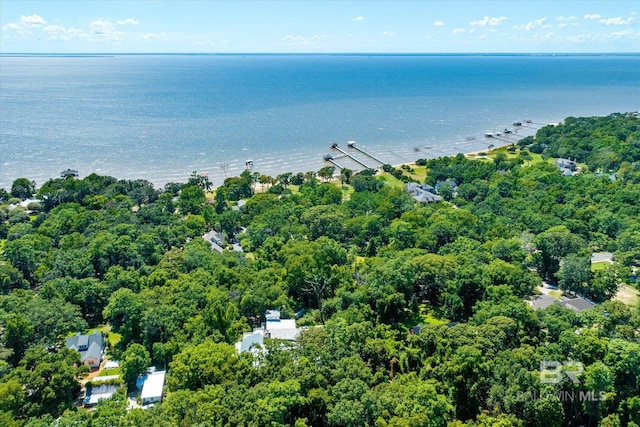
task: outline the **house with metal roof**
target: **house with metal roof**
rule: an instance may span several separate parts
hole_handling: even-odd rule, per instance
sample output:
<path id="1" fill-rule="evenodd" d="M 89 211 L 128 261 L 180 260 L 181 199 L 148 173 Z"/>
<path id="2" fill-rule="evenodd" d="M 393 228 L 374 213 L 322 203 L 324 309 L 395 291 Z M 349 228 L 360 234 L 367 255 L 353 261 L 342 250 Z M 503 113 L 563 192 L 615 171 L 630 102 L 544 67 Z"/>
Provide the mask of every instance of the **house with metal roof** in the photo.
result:
<path id="1" fill-rule="evenodd" d="M 106 383 L 94 385 L 87 389 L 86 395 L 82 402 L 85 407 L 90 407 L 94 406 L 98 404 L 100 400 L 109 399 L 117 390 L 119 386 L 116 384 L 111 384 Z"/>
<path id="2" fill-rule="evenodd" d="M 143 406 L 162 401 L 163 394 L 166 375 L 166 371 L 154 371 L 149 373 L 144 382 L 141 394 L 141 400 Z"/>

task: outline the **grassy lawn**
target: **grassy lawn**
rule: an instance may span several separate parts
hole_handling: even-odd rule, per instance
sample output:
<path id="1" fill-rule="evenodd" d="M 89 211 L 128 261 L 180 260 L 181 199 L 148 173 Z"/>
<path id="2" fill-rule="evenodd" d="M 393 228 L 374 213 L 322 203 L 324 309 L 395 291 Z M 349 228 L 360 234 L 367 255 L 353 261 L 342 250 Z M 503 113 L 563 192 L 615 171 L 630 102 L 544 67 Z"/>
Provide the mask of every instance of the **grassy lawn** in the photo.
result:
<path id="1" fill-rule="evenodd" d="M 612 265 L 610 262 L 606 261 L 602 261 L 598 262 L 592 262 L 591 265 L 591 271 L 595 271 L 605 269 L 609 266 Z"/>
<path id="2" fill-rule="evenodd" d="M 493 160 L 500 153 L 506 155 L 507 159 L 519 158 L 521 151 L 518 147 L 514 153 L 512 153 L 507 150 L 508 146 L 502 146 L 489 150 L 485 150 L 486 156 L 468 155 L 467 154 L 467 158 L 472 159 L 484 160 L 486 161 Z M 553 163 L 553 159 L 547 159 L 543 158 L 541 154 L 529 152 L 531 160 L 525 160 L 523 166 L 530 166 L 535 164 L 544 162 Z"/>
<path id="3" fill-rule="evenodd" d="M 412 178 L 417 181 L 421 183 L 426 179 L 427 173 L 427 168 L 423 166 L 416 166 L 414 162 L 411 164 L 407 165 L 415 171 L 411 172 L 410 172 L 403 170 L 404 173 Z"/>
<path id="4" fill-rule="evenodd" d="M 552 290 L 547 294 L 552 297 L 558 300 L 559 300 L 562 298 L 563 292 L 559 290 Z"/>
<path id="5" fill-rule="evenodd" d="M 392 175 L 389 173 L 383 172 L 379 177 L 385 184 L 386 185 L 395 188 L 404 189 L 405 183 L 396 178 Z"/>
<path id="6" fill-rule="evenodd" d="M 403 323 L 404 328 L 408 330 L 409 329 L 418 324 L 420 324 L 424 326 L 429 325 L 439 326 L 440 325 L 444 325 L 450 322 L 449 320 L 445 318 L 441 310 L 431 307 L 426 304 L 420 304 L 420 314 L 415 314 L 413 315 Z"/>
<path id="7" fill-rule="evenodd" d="M 619 288 L 617 293 L 613 299 L 614 300 L 620 301 L 624 303 L 629 305 L 638 306 L 640 302 L 640 291 L 634 288 L 627 285 L 621 285 Z"/>
<path id="8" fill-rule="evenodd" d="M 434 317 L 434 315 L 430 313 L 428 314 L 422 316 L 422 317 L 425 324 L 434 325 L 443 325 L 449 323 L 449 320 L 447 319 Z"/>
<path id="9" fill-rule="evenodd" d="M 118 368 L 102 369 L 100 372 L 98 376 L 99 377 L 109 376 L 114 375 L 121 375 L 121 371 L 120 367 L 116 367 Z"/>

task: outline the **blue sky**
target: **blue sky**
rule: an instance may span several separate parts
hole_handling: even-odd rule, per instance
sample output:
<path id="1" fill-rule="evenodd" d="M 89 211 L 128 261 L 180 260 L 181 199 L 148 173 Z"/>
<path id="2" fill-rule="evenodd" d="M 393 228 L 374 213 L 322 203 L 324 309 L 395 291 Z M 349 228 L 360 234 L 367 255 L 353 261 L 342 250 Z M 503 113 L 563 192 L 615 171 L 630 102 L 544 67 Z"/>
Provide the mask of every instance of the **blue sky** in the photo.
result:
<path id="1" fill-rule="evenodd" d="M 638 52 L 640 45 L 640 2 L 634 1 L 289 1 L 97 1 L 58 1 L 0 0 L 0 52 L 56 53 L 161 52 L 279 53 L 320 52 L 552 52 Z"/>

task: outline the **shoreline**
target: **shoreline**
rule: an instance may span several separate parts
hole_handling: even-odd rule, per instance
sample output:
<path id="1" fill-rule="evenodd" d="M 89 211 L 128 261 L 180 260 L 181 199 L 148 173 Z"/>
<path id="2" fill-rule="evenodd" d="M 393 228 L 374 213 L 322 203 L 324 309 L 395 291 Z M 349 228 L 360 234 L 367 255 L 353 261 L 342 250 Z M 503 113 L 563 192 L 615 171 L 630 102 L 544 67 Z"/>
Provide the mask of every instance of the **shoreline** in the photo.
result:
<path id="1" fill-rule="evenodd" d="M 439 144 L 435 141 L 424 140 L 384 144 L 357 144 L 365 151 L 397 168 L 403 165 L 415 165 L 416 160 L 455 156 L 460 153 L 469 158 L 478 154 L 514 144 L 522 138 L 534 134 L 545 123 L 536 123 L 527 127 L 519 134 L 515 133 L 508 139 L 503 137 L 491 139 L 479 137 L 471 140 L 458 138 L 445 139 Z M 205 168 L 196 166 L 184 168 L 183 172 L 175 171 L 169 175 L 161 171 L 140 169 L 116 175 L 100 168 L 80 172 L 80 180 L 93 173 L 103 176 L 111 176 L 119 180 L 146 180 L 152 183 L 155 189 L 160 190 L 169 182 L 186 183 L 193 172 L 202 173 L 207 171 L 213 189 L 221 186 L 227 177 L 238 177 L 245 169 L 245 161 L 238 159 L 227 164 L 228 170 L 219 169 L 222 165 Z M 258 158 L 254 162 L 251 171 L 276 178 L 277 175 L 290 172 L 294 174 L 312 171 L 316 172 L 322 168 L 332 164 L 321 160 L 322 156 L 319 150 L 315 153 L 307 152 L 286 158 L 284 162 Z M 338 162 L 341 166 L 357 172 L 365 168 L 350 159 L 340 155 Z M 39 189 L 47 180 L 59 178 L 58 172 L 46 178 L 42 174 L 38 176 L 19 175 L 35 181 Z M 382 165 L 377 162 L 370 166 L 373 161 L 370 157 L 361 153 L 352 152 L 353 156 L 360 159 L 372 169 L 379 169 Z M 337 166 L 335 176 L 340 177 L 340 170 Z M 9 190 L 12 183 L 8 182 L 5 190 Z M 496 145 L 489 149 L 487 144 Z"/>

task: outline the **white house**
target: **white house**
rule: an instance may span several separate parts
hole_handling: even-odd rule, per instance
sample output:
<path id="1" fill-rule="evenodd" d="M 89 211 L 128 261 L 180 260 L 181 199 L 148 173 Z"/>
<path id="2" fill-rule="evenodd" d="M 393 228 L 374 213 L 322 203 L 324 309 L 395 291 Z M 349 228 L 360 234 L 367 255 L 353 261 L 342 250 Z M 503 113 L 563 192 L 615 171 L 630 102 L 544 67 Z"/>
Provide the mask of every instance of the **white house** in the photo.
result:
<path id="1" fill-rule="evenodd" d="M 254 328 L 253 332 L 244 334 L 242 340 L 235 344 L 237 351 L 241 353 L 248 351 L 258 351 L 263 348 L 264 338 L 277 339 L 291 341 L 295 341 L 300 333 L 300 328 L 297 328 L 295 319 L 280 319 L 280 311 L 276 310 L 267 310 L 265 314 L 265 323 L 259 328 Z"/>
<path id="2" fill-rule="evenodd" d="M 162 401 L 163 392 L 165 381 L 166 371 L 157 371 L 149 373 L 149 374 L 144 382 L 142 390 L 141 397 L 142 405 L 146 405 Z"/>
<path id="3" fill-rule="evenodd" d="M 266 320 L 264 328 L 265 336 L 273 339 L 292 340 L 296 340 L 300 330 L 296 327 L 296 323 L 295 319 L 280 319 L 280 310 L 267 310 L 266 315 L 265 314 Z"/>

